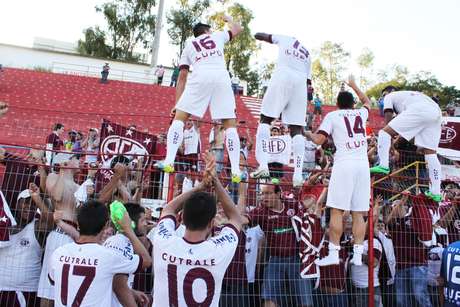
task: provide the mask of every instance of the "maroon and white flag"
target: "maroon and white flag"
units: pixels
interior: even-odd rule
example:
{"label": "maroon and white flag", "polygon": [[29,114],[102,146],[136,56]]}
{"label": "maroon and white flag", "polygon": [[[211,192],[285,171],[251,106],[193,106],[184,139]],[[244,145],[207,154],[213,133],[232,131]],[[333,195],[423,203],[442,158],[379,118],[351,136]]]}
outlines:
{"label": "maroon and white flag", "polygon": [[150,161],[150,155],[154,154],[157,140],[156,136],[128,128],[119,124],[104,119],[101,129],[100,140],[100,147],[99,156],[103,166],[103,169],[98,174],[98,183],[103,184],[107,183],[112,177],[113,173],[109,168],[114,157],[122,155],[126,157],[133,163],[139,163],[139,157],[143,157],[142,165],[142,169],[146,168]]}
{"label": "maroon and white flag", "polygon": [[460,160],[460,117],[444,117],[443,120],[441,136],[438,151],[439,154],[449,159],[454,160]]}
{"label": "maroon and white flag", "polygon": [[9,227],[17,225],[16,224],[16,222],[11,212],[7,202],[2,192],[0,190],[0,248],[8,246],[10,242],[9,235]]}

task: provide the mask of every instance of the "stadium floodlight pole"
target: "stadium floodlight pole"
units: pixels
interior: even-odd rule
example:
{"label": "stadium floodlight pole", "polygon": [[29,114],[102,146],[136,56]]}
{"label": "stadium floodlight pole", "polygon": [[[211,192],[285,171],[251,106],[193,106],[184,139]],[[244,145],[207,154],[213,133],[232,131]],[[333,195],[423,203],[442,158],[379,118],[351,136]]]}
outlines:
{"label": "stadium floodlight pole", "polygon": [[160,42],[160,38],[162,23],[162,19],[164,8],[164,0],[160,0],[159,3],[158,10],[156,18],[155,33],[154,40],[152,46],[152,54],[151,63],[150,68],[156,67],[158,59],[158,55]]}

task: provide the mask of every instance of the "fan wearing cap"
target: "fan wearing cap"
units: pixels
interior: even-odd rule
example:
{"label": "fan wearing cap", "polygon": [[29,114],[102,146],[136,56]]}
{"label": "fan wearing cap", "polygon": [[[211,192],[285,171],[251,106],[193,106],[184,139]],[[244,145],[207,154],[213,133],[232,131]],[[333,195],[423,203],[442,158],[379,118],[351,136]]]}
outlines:
{"label": "fan wearing cap", "polygon": [[[16,204],[12,209],[12,213],[17,223],[5,230],[9,232],[9,244],[5,247],[0,248],[0,306],[19,306],[19,301],[25,299],[27,306],[38,306],[36,296],[41,269],[42,247],[44,244],[47,233],[51,230],[54,225],[53,220],[53,213],[40,195],[38,186],[31,182],[28,189],[22,191],[18,196]],[[40,210],[40,214],[37,213],[37,208]],[[14,305],[17,301],[18,305]]]}
{"label": "fan wearing cap", "polygon": [[[196,24],[193,28],[194,37],[186,43],[179,64],[180,71],[176,91],[176,98],[175,115],[167,134],[167,152],[165,160],[158,162],[155,166],[169,173],[174,171],[174,163],[177,152],[184,138],[184,124],[191,115],[202,118],[209,105],[212,120],[221,120],[225,129],[227,151],[231,165],[232,181],[236,183],[241,182],[241,172],[239,167],[240,155],[240,143],[236,127],[235,100],[231,86],[231,81],[225,64],[224,53],[224,45],[242,31],[241,25],[228,16],[223,16],[228,25],[229,31],[212,32],[209,25],[201,23]],[[188,78],[189,67],[193,66],[193,75]]]}

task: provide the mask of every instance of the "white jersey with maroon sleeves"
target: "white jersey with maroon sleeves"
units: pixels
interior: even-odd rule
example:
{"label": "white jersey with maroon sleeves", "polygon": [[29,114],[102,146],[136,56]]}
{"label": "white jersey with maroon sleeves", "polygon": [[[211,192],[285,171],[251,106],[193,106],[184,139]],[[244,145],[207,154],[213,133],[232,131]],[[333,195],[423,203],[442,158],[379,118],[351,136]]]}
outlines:
{"label": "white jersey with maroon sleeves", "polygon": [[95,243],[80,244],[76,243],[69,243],[57,249],[52,256],[48,278],[55,284],[55,306],[110,306],[112,301],[112,284],[113,276],[118,273],[125,274],[132,274],[142,267],[142,259],[131,251],[124,254],[117,253],[110,249]]}
{"label": "white jersey with maroon sleeves", "polygon": [[223,278],[228,267],[234,255],[238,242],[238,231],[231,225],[225,226],[219,234],[202,242],[189,242],[176,234],[176,219],[172,216],[164,216],[157,225],[154,236],[154,300],[153,306],[157,307],[170,306],[184,307],[189,306],[218,306]]}
{"label": "white jersey with maroon sleeves", "polygon": [[179,67],[184,68],[193,67],[194,72],[203,69],[217,69],[226,70],[224,56],[224,44],[231,40],[232,36],[231,31],[221,31],[208,34],[203,34],[195,38],[191,39],[187,42],[182,54],[179,64]]}
{"label": "white jersey with maroon sleeves", "polygon": [[[104,246],[110,249],[124,257],[129,255],[133,256],[133,252],[134,250],[131,242],[128,237],[120,233],[118,233],[110,237],[104,242]],[[122,306],[117,297],[116,296],[115,292],[112,292],[112,303],[111,307],[115,307]],[[129,288],[133,288],[134,278],[134,274],[129,274],[128,279],[128,284]]]}
{"label": "white jersey with maroon sleeves", "polygon": [[305,79],[311,79],[311,61],[310,56],[308,51],[296,38],[282,35],[270,35],[271,42],[278,45],[279,49],[276,69],[275,72],[281,71],[287,69],[304,75]]}
{"label": "white jersey with maroon sleeves", "polygon": [[365,107],[360,109],[341,109],[328,113],[325,117],[319,128],[318,133],[332,137],[336,150],[334,157],[334,161],[336,162],[344,160],[367,160],[366,120],[367,121],[369,113]]}

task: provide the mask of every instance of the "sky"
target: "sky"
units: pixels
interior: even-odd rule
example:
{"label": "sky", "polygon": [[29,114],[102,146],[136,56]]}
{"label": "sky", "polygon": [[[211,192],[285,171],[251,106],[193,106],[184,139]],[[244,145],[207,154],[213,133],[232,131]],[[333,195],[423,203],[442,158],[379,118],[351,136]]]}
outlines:
{"label": "sky", "polygon": [[[250,26],[253,32],[261,32],[283,34],[297,37],[308,49],[317,50],[322,42],[329,40],[335,42],[342,43],[344,48],[351,53],[349,64],[350,72],[357,74],[355,63],[357,57],[366,46],[375,54],[374,71],[388,68],[395,64],[405,65],[411,73],[423,70],[432,72],[444,85],[454,85],[460,89],[460,38],[460,24],[457,19],[460,8],[460,0],[315,0],[285,0],[281,1],[267,0],[241,0],[238,1],[253,11],[254,19]],[[95,25],[104,25],[104,20],[101,14],[95,12],[94,6],[108,0],[35,0],[7,1],[0,1],[0,43],[5,43],[31,47],[35,36],[70,42],[74,42],[82,38],[82,29]],[[177,53],[177,48],[171,45],[166,30],[168,26],[164,20],[161,36],[159,56],[159,63],[170,66]],[[263,44],[255,59],[258,65],[276,60],[276,47],[268,44]],[[165,0],[165,12],[175,4],[176,0]],[[223,8],[218,3],[214,8]]]}

